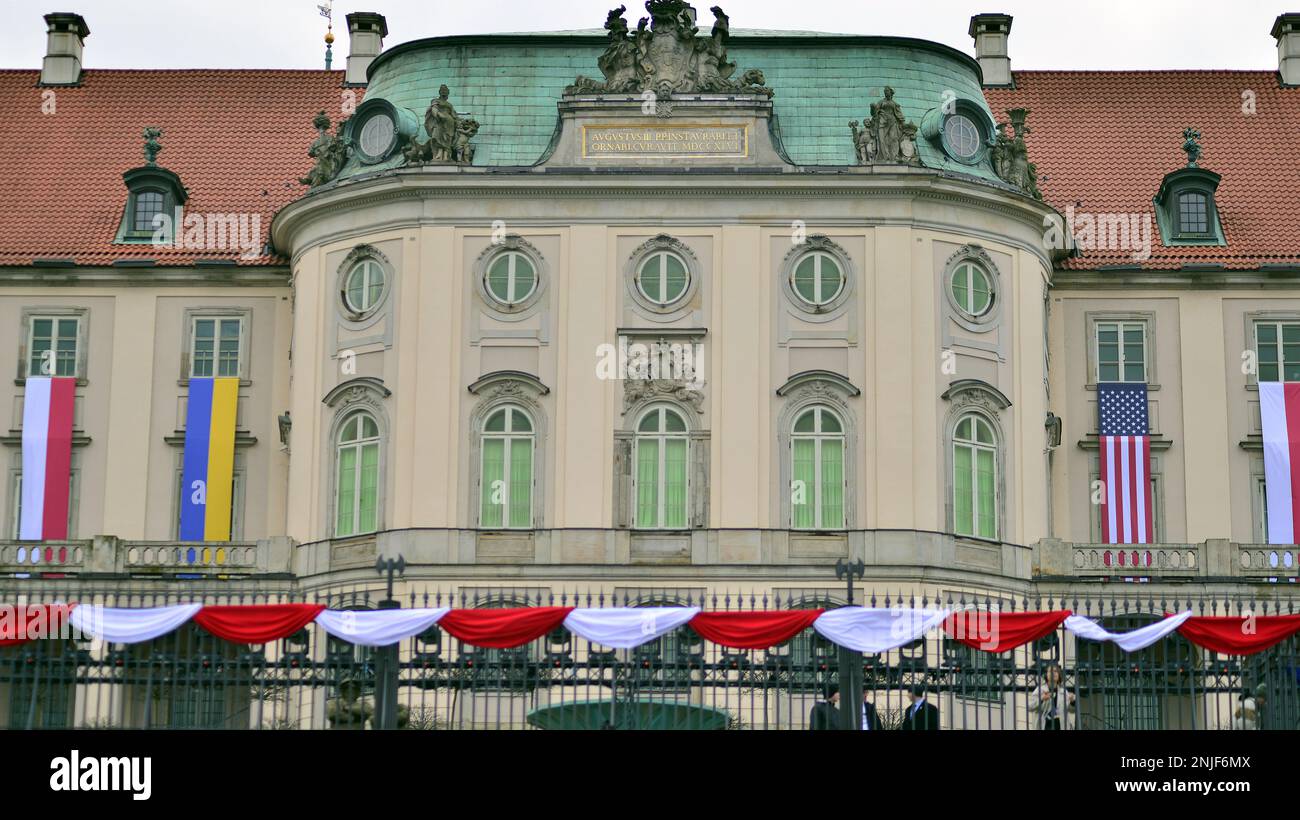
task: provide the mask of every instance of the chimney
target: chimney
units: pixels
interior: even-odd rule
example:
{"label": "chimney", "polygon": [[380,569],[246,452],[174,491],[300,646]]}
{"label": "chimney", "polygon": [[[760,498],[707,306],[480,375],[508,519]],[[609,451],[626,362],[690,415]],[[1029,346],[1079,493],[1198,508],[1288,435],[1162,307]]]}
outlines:
{"label": "chimney", "polygon": [[1008,41],[1013,19],[1010,15],[998,13],[988,13],[972,16],[968,33],[975,40],[976,56],[981,68],[984,87],[1013,87],[1013,83],[1008,52]]}
{"label": "chimney", "polygon": [[1277,17],[1271,31],[1278,44],[1278,69],[1283,86],[1300,86],[1300,13],[1286,13]]}
{"label": "chimney", "polygon": [[356,12],[346,15],[350,38],[345,77],[345,86],[367,86],[367,68],[382,49],[382,41],[388,32],[384,16],[378,13],[366,12]]}
{"label": "chimney", "polygon": [[71,13],[51,13],[44,16],[47,27],[47,52],[44,58],[40,82],[41,86],[66,86],[79,84],[82,70],[82,58],[84,39],[91,33],[82,15]]}

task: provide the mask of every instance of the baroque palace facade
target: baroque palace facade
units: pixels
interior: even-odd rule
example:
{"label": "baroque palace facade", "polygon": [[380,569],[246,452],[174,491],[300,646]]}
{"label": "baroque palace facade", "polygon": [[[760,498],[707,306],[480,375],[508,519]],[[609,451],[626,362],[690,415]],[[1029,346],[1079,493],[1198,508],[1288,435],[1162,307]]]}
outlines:
{"label": "baroque palace facade", "polygon": [[[736,30],[670,0],[649,3],[651,28],[636,32],[614,11],[602,31],[438,37],[380,49],[388,28],[380,14],[352,13],[346,71],[129,71],[82,68],[88,23],[76,14],[51,14],[45,66],[0,71],[10,170],[0,222],[0,327],[17,371],[0,389],[9,420],[0,441],[0,590],[5,598],[98,591],[163,597],[309,595],[378,587],[377,559],[402,557],[406,583],[463,590],[655,590],[656,600],[715,593],[843,595],[835,563],[862,560],[867,594],[1086,595],[1140,579],[1159,588],[1278,601],[1295,592],[1297,550],[1268,541],[1258,381],[1300,380],[1300,233],[1285,204],[1300,196],[1294,166],[1300,132],[1300,14],[1278,17],[1279,72],[1012,72],[1006,15],[973,17],[976,58],[932,42],[890,37]],[[1100,535],[1098,383],[1145,383],[1149,396],[1153,545],[1107,546]],[[67,540],[20,540],[25,381],[42,374],[76,378]],[[238,378],[229,541],[181,541],[186,430],[192,378]]]}

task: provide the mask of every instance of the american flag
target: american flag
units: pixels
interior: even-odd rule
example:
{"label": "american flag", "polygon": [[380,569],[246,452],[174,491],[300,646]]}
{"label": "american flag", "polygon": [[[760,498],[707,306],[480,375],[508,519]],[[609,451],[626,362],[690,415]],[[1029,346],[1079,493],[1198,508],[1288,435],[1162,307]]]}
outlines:
{"label": "american flag", "polygon": [[1147,385],[1143,384],[1098,384],[1098,395],[1100,430],[1101,529],[1102,542],[1108,544],[1148,544],[1154,541],[1150,476],[1150,446]]}

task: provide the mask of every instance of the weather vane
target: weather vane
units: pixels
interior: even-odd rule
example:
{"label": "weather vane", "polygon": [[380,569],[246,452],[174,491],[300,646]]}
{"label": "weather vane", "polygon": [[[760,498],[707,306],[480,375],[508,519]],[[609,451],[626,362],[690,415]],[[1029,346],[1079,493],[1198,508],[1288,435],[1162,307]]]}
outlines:
{"label": "weather vane", "polygon": [[332,65],[332,44],[334,41],[334,36],[332,32],[332,0],[327,0],[326,4],[318,5],[317,7],[321,16],[326,18],[328,22],[327,27],[327,32],[324,38],[326,44],[325,63],[326,70],[330,70]]}

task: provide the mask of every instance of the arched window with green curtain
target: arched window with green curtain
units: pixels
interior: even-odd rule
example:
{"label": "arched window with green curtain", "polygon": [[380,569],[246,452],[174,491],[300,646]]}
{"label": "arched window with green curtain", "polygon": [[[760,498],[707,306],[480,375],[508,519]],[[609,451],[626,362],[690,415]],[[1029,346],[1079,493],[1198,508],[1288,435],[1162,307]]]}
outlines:
{"label": "arched window with green curtain", "polygon": [[978,414],[967,414],[956,423],[953,439],[953,497],[954,530],[955,534],[990,539],[998,539],[997,490],[997,439],[991,424]]}
{"label": "arched window with green curtain", "polygon": [[845,436],[843,422],[837,414],[824,406],[814,406],[800,413],[795,422],[791,438],[792,481],[791,492],[792,528],[800,530],[837,530],[845,528]]}
{"label": "arched window with green curtain", "polygon": [[676,410],[663,406],[651,408],[640,420],[635,437],[634,474],[635,528],[640,529],[685,529],[688,525],[688,462],[689,436],[685,421]]}
{"label": "arched window with green curtain", "polygon": [[340,428],[336,449],[336,478],[335,537],[343,537],[373,532],[378,529],[379,458],[381,442],[378,423],[368,412],[358,412],[347,418]]}
{"label": "arched window with green curtain", "polygon": [[532,529],[532,510],[534,427],[531,417],[520,407],[509,405],[492,411],[484,423],[481,442],[482,461],[480,477],[480,528]]}

